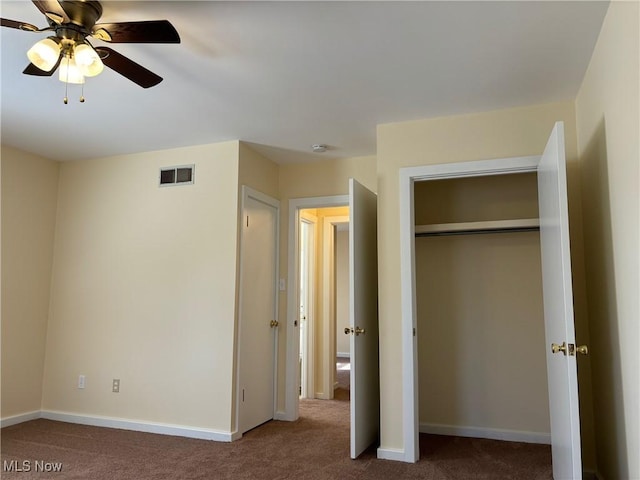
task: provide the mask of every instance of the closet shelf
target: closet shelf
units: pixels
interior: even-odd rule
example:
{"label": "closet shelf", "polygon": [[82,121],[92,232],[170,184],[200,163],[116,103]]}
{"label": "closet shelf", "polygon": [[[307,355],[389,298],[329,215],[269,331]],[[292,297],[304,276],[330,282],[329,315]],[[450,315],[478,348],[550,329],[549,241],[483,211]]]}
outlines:
{"label": "closet shelf", "polygon": [[420,237],[427,236],[454,235],[507,232],[522,231],[535,231],[539,230],[539,218],[530,218],[528,219],[517,219],[486,221],[438,224],[418,225],[415,226],[415,235]]}

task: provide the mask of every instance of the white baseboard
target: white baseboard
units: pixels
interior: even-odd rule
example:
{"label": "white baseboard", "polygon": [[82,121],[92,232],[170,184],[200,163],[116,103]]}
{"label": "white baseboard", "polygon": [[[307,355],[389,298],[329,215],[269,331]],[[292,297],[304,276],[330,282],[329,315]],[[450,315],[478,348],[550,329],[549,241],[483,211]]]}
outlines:
{"label": "white baseboard", "polygon": [[427,433],[441,435],[481,438],[499,440],[541,444],[551,444],[551,438],[549,433],[521,431],[462,426],[460,426],[420,423],[419,430],[422,433]]}
{"label": "white baseboard", "polygon": [[14,425],[28,421],[37,419],[41,417],[41,413],[38,409],[38,411],[34,411],[12,416],[0,419],[0,428],[2,428]]}
{"label": "white baseboard", "polygon": [[404,449],[398,449],[378,447],[377,452],[377,458],[381,459],[406,462]]}
{"label": "white baseboard", "polygon": [[274,420],[286,421],[290,421],[290,420],[287,416],[286,412],[284,411],[276,411],[275,415],[274,416]]}
{"label": "white baseboard", "polygon": [[187,426],[136,421],[118,418],[97,416],[80,415],[66,412],[52,411],[45,410],[41,412],[41,418],[71,423],[136,431],[159,434],[178,436],[224,442],[232,442],[234,433],[209,429]]}

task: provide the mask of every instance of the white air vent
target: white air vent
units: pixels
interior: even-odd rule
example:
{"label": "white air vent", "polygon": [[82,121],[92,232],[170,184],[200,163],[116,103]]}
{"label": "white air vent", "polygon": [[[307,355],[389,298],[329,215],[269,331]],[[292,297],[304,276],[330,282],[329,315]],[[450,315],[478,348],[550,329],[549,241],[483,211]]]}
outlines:
{"label": "white air vent", "polygon": [[160,186],[167,186],[186,185],[194,183],[194,173],[195,165],[184,165],[182,166],[160,168],[159,183]]}

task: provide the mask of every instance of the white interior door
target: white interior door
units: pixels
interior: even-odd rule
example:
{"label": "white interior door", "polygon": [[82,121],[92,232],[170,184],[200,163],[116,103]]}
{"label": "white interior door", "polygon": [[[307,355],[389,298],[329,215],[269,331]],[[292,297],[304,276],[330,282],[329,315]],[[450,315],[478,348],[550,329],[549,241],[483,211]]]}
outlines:
{"label": "white interior door", "polygon": [[351,458],[356,458],[373,443],[378,441],[380,424],[379,415],[378,315],[377,283],[377,199],[376,195],[351,178],[349,184],[350,230],[349,246],[350,268],[350,338],[351,360],[350,385],[351,430],[350,434],[351,444],[350,448]]}
{"label": "white interior door", "polygon": [[[564,139],[564,125],[559,121],[554,127],[538,166],[538,188],[545,327],[547,346],[547,359],[552,447],[553,473],[555,479],[582,479],[579,411],[572,285]],[[567,346],[565,351],[552,352],[552,343]]]}
{"label": "white interior door", "polygon": [[274,386],[276,362],[275,355],[278,325],[274,323],[277,316],[277,241],[278,209],[276,201],[255,192],[244,195],[243,202],[240,297],[239,346],[238,350],[239,378],[238,402],[239,406],[239,431],[243,433],[273,418],[275,401],[275,390]]}
{"label": "white interior door", "polygon": [[300,224],[299,263],[300,267],[299,276],[299,300],[300,360],[300,384],[299,393],[302,398],[314,398],[314,355],[313,343],[314,339],[313,330],[314,326],[313,317],[314,296],[315,284],[314,280],[315,274],[315,227],[318,219],[306,212],[301,212]]}

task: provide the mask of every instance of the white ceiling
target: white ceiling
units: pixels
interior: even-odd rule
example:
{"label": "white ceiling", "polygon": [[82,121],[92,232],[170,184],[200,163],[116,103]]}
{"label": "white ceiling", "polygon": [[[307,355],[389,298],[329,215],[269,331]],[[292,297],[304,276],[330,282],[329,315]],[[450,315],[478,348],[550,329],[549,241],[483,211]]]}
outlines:
{"label": "white ceiling", "polygon": [[[64,85],[54,77],[30,77],[21,73],[27,63],[26,50],[45,35],[1,27],[2,143],[57,160],[85,159],[238,139],[252,143],[255,148],[279,163],[376,154],[376,124],[574,99],[593,50],[608,4],[594,1],[488,2],[317,2],[105,1],[101,22],[169,19],[183,38],[180,45],[112,44],[114,49],[165,78],[158,86],[145,90],[111,70],[88,80],[84,88],[85,104],[79,103],[80,87],[70,86],[69,105],[63,105]],[[45,27],[47,22],[30,1],[1,2],[1,16]],[[325,154],[310,154],[310,144],[327,143],[331,149]]]}

